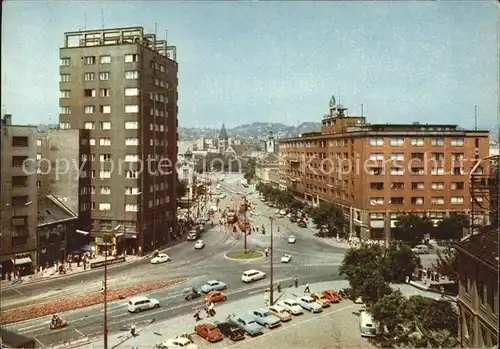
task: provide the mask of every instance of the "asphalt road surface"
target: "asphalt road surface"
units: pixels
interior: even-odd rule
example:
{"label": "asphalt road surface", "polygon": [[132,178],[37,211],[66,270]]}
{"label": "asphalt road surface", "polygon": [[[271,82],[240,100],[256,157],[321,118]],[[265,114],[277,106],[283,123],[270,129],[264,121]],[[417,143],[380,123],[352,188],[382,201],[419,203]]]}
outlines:
{"label": "asphalt road surface", "polygon": [[[149,292],[148,296],[159,299],[161,304],[161,308],[137,314],[129,314],[124,300],[111,302],[108,307],[108,327],[110,333],[129,328],[131,324],[153,319],[158,321],[193,312],[194,308],[202,306],[202,298],[192,302],[184,301],[183,289],[193,286],[200,287],[206,280],[215,279],[227,283],[228,301],[242,299],[269,287],[269,279],[247,285],[241,282],[241,272],[250,269],[258,269],[266,272],[269,277],[270,265],[270,257],[244,261],[227,260],[224,252],[243,248],[244,239],[242,234],[216,227],[203,235],[207,246],[202,250],[194,250],[193,242],[185,242],[166,250],[173,262],[153,266],[146,260],[108,269],[110,288],[119,288],[129,284],[182,277],[189,279],[184,284],[165,289]],[[284,288],[290,286],[296,275],[300,284],[341,279],[337,272],[345,250],[331,246],[314,237],[310,229],[302,229],[285,219],[279,218],[276,222],[281,231],[274,234],[274,254],[273,258],[275,283],[280,280]],[[50,281],[21,286],[14,289],[2,290],[2,310],[28,304],[72,295],[77,296],[101,289],[102,270],[74,275]],[[7,327],[29,336],[34,336],[41,345],[48,345],[84,336],[91,336],[102,333],[103,311],[102,305],[67,312],[61,315],[70,322],[67,329],[50,331],[49,326],[49,317],[21,322]],[[240,200],[240,196],[230,192],[242,190],[238,185],[241,176],[227,176],[220,189],[229,193],[218,206],[233,205]],[[270,245],[269,226],[265,235],[254,233],[247,238],[248,248],[263,250]],[[276,209],[267,208],[254,196],[251,200],[257,203],[255,211],[266,215],[273,214]],[[269,225],[268,217],[252,216],[252,224]],[[283,253],[292,254],[292,261],[287,264],[279,262]],[[298,239],[295,244],[288,244],[288,237],[291,233]]]}

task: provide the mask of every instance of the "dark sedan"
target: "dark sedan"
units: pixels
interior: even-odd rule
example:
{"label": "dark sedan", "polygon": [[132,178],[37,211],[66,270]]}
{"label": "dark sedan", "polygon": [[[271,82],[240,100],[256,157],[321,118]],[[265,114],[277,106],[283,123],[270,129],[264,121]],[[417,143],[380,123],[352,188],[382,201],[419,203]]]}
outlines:
{"label": "dark sedan", "polygon": [[245,335],[243,330],[242,330],[238,327],[228,322],[217,322],[216,325],[222,334],[228,338],[233,341],[236,341],[244,339]]}

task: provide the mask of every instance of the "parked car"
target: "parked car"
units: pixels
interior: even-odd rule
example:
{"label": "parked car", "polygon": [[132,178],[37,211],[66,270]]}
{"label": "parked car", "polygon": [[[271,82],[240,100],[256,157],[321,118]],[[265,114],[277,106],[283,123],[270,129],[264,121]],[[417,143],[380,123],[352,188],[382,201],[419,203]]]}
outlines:
{"label": "parked car", "polygon": [[169,349],[173,348],[178,349],[176,348],[193,349],[198,349],[198,346],[185,337],[177,337],[177,338],[164,341],[158,346],[161,348]]}
{"label": "parked car", "polygon": [[272,314],[270,310],[263,308],[252,311],[251,315],[252,314],[256,322],[260,325],[265,327],[269,329],[275,328],[281,326],[281,322],[279,318]]}
{"label": "parked car", "polygon": [[215,323],[217,327],[221,332],[222,334],[228,338],[233,341],[236,341],[244,339],[245,337],[244,335],[245,333],[241,328],[232,323],[225,321],[227,322],[217,322]]}
{"label": "parked car", "polygon": [[315,313],[322,312],[322,306],[316,302],[316,300],[310,296],[303,296],[298,298],[297,299],[297,303],[304,309],[311,312]]}
{"label": "parked car", "polygon": [[160,302],[156,299],[151,298],[151,299],[144,296],[138,296],[130,299],[129,300],[127,307],[129,312],[134,313],[146,310],[160,307]]}
{"label": "parked car", "polygon": [[296,237],[292,235],[288,237],[288,243],[291,244],[295,244],[296,242]]}
{"label": "parked car", "polygon": [[194,248],[197,249],[203,249],[205,247],[205,243],[204,240],[199,240],[195,243]]}
{"label": "parked car", "polygon": [[291,260],[292,259],[292,255],[288,254],[283,254],[281,258],[281,263],[289,263]]}
{"label": "parked car", "polygon": [[211,291],[218,291],[222,290],[227,289],[227,285],[224,283],[220,281],[214,280],[210,280],[200,287],[201,291],[205,293],[209,293]]}
{"label": "parked car", "polygon": [[426,245],[417,245],[417,246],[411,249],[415,254],[428,254],[429,252],[428,246]]}
{"label": "parked car", "polygon": [[277,305],[282,307],[294,315],[299,315],[303,314],[303,310],[302,308],[296,300],[288,299],[285,300],[277,301]]}
{"label": "parked car", "polygon": [[297,218],[296,217],[292,215],[292,216],[289,217],[289,221],[293,223],[296,222],[297,222]]}
{"label": "parked car", "polygon": [[203,323],[205,324],[200,324],[194,327],[194,331],[201,337],[208,341],[209,342],[215,342],[219,341],[223,339],[223,335],[219,329],[214,324],[210,323]]}
{"label": "parked car", "polygon": [[206,301],[213,303],[215,303],[227,300],[227,296],[223,293],[219,291],[210,291],[205,298]]}
{"label": "parked car", "polygon": [[266,275],[267,274],[263,272],[258,270],[252,269],[244,272],[243,273],[241,279],[242,281],[247,283],[259,280],[264,279]]}
{"label": "parked car", "polygon": [[330,307],[331,303],[331,301],[322,293],[312,293],[310,296],[316,300],[323,308]]}
{"label": "parked car", "polygon": [[269,307],[269,310],[272,314],[280,319],[280,321],[285,322],[290,321],[292,318],[291,314],[289,311],[282,307],[278,305],[274,305]]}
{"label": "parked car", "polygon": [[157,256],[152,258],[151,261],[152,264],[158,264],[167,262],[171,261],[170,257],[166,254],[163,254],[163,253]]}
{"label": "parked car", "polygon": [[324,290],[323,293],[331,302],[332,303],[339,303],[342,299],[342,298],[336,291],[332,290]]}
{"label": "parked car", "polygon": [[246,333],[251,336],[255,336],[259,335],[263,333],[263,327],[258,324],[255,320],[252,315],[248,314],[240,315],[233,314],[227,317],[227,321],[237,326]]}
{"label": "parked car", "polygon": [[298,226],[302,228],[307,228],[307,224],[302,220],[299,220],[297,223]]}
{"label": "parked car", "polygon": [[186,239],[189,241],[195,241],[198,237],[198,236],[197,232],[193,231],[189,233]]}

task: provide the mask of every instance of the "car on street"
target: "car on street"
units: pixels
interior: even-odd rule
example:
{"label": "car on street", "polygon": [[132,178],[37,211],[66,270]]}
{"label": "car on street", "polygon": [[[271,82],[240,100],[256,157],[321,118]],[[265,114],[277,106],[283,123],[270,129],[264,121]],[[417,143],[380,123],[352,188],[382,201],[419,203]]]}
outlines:
{"label": "car on street", "polygon": [[297,303],[304,309],[311,312],[316,313],[322,312],[323,308],[315,299],[310,296],[304,296],[297,298]]}
{"label": "car on street", "polygon": [[251,312],[256,322],[260,325],[265,327],[269,329],[275,328],[281,326],[281,322],[279,318],[274,315],[273,314],[270,310],[263,308],[262,309],[258,309]]}
{"label": "car on street", "polygon": [[324,290],[323,293],[331,302],[332,303],[339,303],[342,299],[342,298],[336,291],[332,290]]}
{"label": "car on street", "polygon": [[267,274],[263,272],[258,270],[252,269],[244,272],[243,273],[241,279],[243,282],[247,283],[259,280],[264,279],[266,275]]}
{"label": "car on street", "polygon": [[284,209],[282,209],[278,211],[279,215],[283,217],[287,214],[287,211]]}
{"label": "car on street", "polygon": [[211,323],[203,323],[205,324],[200,324],[194,327],[194,331],[201,337],[211,343],[219,341],[223,339],[223,335],[219,329],[218,330],[217,326]]}
{"label": "car on street", "polygon": [[296,237],[292,235],[288,237],[288,243],[291,244],[295,244],[296,242]]}
{"label": "car on street", "polygon": [[170,257],[166,254],[164,254],[162,253],[157,256],[152,258],[151,260],[151,264],[158,264],[167,262],[171,261]]}
{"label": "car on street", "polygon": [[307,224],[302,220],[298,220],[300,221],[297,221],[297,225],[302,228],[307,228]]}
{"label": "car on street", "polygon": [[204,240],[200,240],[196,241],[196,242],[194,246],[195,249],[203,249],[205,247],[205,243]]}
{"label": "car on street", "polygon": [[316,300],[323,308],[330,307],[331,303],[331,301],[322,293],[311,293],[311,295],[310,296]]}
{"label": "car on street", "polygon": [[418,245],[410,250],[416,254],[429,254],[429,250],[427,245]]}
{"label": "car on street", "polygon": [[283,254],[281,258],[281,263],[289,263],[291,260],[292,259],[292,255],[288,254]]}
{"label": "car on street", "polygon": [[223,293],[219,291],[210,291],[205,298],[206,301],[208,302],[215,303],[227,300],[227,296]]}
{"label": "car on street", "polygon": [[289,217],[289,221],[293,223],[297,221],[297,218],[296,217],[292,215],[292,216]]}
{"label": "car on street", "polygon": [[286,299],[277,302],[277,305],[287,310],[288,311],[293,315],[299,315],[303,314],[303,310],[302,308],[296,300],[290,299]]}
{"label": "car on street", "polygon": [[285,322],[292,320],[292,316],[290,312],[284,308],[278,305],[274,305],[269,307],[269,310],[272,314],[280,319],[280,321]]}
{"label": "car on street", "polygon": [[216,280],[210,280],[200,287],[201,291],[205,293],[208,293],[212,291],[218,291],[227,289],[227,285],[224,283],[220,281]]}
{"label": "car on street", "polygon": [[146,310],[159,308],[160,304],[158,300],[156,299],[150,298],[143,296],[136,296],[138,297],[133,297],[129,299],[129,301],[127,305],[127,308],[130,313],[137,313]]}
{"label": "car on street", "polygon": [[251,336],[255,336],[259,335],[263,333],[263,327],[257,323],[252,315],[248,314],[239,315],[233,314],[228,317],[228,321],[237,326],[246,333]]}
{"label": "car on street", "polygon": [[241,328],[237,326],[232,323],[226,321],[224,322],[215,322],[216,325],[223,335],[230,339],[230,340],[235,341],[241,340],[245,338],[245,333]]}
{"label": "car on street", "polygon": [[198,349],[198,346],[185,337],[177,337],[177,338],[164,341],[158,346],[162,349],[176,349],[180,348],[189,349]]}
{"label": "car on street", "polygon": [[225,199],[226,195],[227,194],[222,193],[221,195],[220,193],[219,199],[222,199],[220,200]]}
{"label": "car on street", "polygon": [[195,241],[198,237],[198,236],[197,232],[193,231],[191,233],[190,231],[186,239],[189,241]]}

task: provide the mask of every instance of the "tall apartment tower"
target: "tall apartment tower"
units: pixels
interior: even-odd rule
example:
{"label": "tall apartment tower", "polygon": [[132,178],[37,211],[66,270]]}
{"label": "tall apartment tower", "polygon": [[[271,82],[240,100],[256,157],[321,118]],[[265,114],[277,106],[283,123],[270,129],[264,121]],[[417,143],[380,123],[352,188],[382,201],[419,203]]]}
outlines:
{"label": "tall apartment tower", "polygon": [[167,44],[166,40],[157,40],[156,34],[147,34],[142,27],[121,28],[68,32],[64,34],[64,43],[60,50],[60,129],[88,129],[90,152],[87,160],[90,164],[89,171],[82,171],[81,176],[90,176],[91,233],[99,247],[105,231],[113,231],[118,238],[114,241],[116,252],[143,253],[170,241],[176,218],[176,197],[175,186],[177,175],[175,168],[178,148],[177,94],[178,80],[177,75],[176,48]]}
{"label": "tall apartment tower", "polygon": [[37,170],[36,154],[37,126],[12,125],[12,115],[4,115],[0,121],[1,128],[0,133],[1,154],[0,158],[1,186],[0,257],[2,278],[13,272],[21,274],[30,274],[37,266],[37,252],[38,248],[37,229],[37,191],[36,184],[37,178],[36,174]]}

